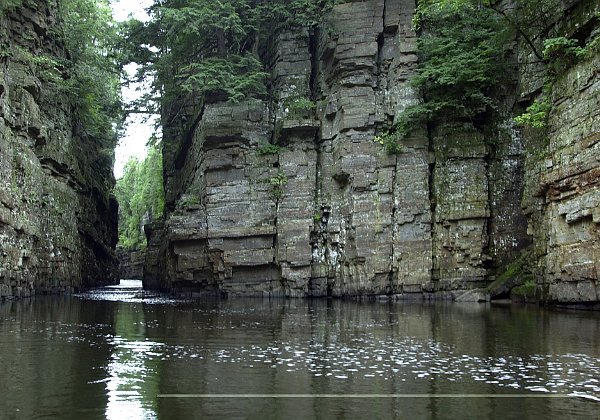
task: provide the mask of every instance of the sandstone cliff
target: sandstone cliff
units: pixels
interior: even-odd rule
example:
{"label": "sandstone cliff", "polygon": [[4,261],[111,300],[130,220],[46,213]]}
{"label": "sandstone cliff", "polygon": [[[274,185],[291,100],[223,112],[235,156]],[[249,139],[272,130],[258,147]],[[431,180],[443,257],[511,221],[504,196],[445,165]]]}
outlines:
{"label": "sandstone cliff", "polygon": [[116,244],[117,202],[110,196],[114,181],[112,170],[113,150],[100,148],[93,139],[86,135],[72,115],[71,105],[64,95],[58,95],[46,85],[40,70],[40,57],[47,56],[63,57],[65,53],[52,34],[57,24],[57,2],[50,1],[24,5],[0,17],[0,294],[1,298],[30,296],[36,293],[70,291],[84,287],[117,282],[114,249]]}
{"label": "sandstone cliff", "polygon": [[[598,300],[599,239],[598,230],[599,89],[598,57],[570,69],[559,81],[547,135],[542,147],[534,141],[538,134],[521,133],[512,123],[513,108],[538,94],[540,82],[522,64],[497,97],[505,117],[501,131],[459,122],[422,127],[403,142],[403,151],[390,156],[373,138],[392,124],[403,109],[420,99],[409,83],[417,65],[416,34],[412,28],[415,0],[365,0],[338,4],[319,30],[277,34],[269,54],[273,81],[271,101],[252,100],[239,104],[209,101],[200,108],[189,105],[186,121],[196,121],[184,135],[179,135],[178,120],[166,118],[163,147],[167,212],[165,222],[146,227],[150,243],[144,278],[148,287],[191,292],[279,296],[347,296],[362,295],[431,296],[478,299],[463,291],[487,287],[498,272],[532,244],[535,251],[528,261],[541,298],[554,301],[585,302]],[[566,8],[563,30],[587,38],[599,28],[594,2],[582,1]]]}

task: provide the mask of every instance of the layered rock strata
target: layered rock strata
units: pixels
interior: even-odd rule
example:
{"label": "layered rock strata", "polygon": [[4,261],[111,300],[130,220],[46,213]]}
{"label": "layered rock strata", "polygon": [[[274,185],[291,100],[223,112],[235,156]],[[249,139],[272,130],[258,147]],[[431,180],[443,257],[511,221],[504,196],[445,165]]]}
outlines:
{"label": "layered rock strata", "polygon": [[317,32],[279,33],[269,54],[273,78],[271,101],[252,100],[239,104],[207,101],[201,108],[187,103],[188,121],[198,122],[183,136],[171,125],[165,126],[164,159],[167,212],[164,224],[148,230],[159,247],[151,247],[146,272],[152,287],[195,293],[209,292],[233,295],[318,296],[394,295],[400,297],[462,297],[461,291],[486,287],[493,279],[493,274],[535,241],[539,266],[539,285],[550,299],[597,300],[597,296],[579,291],[597,288],[598,241],[597,218],[598,124],[597,61],[570,70],[559,87],[562,97],[555,100],[549,145],[553,161],[526,159],[528,139],[515,129],[510,115],[517,98],[518,73],[500,94],[505,120],[500,130],[482,129],[466,122],[444,123],[415,130],[397,155],[389,155],[374,138],[392,125],[404,108],[421,100],[409,83],[417,65],[417,35],[413,30],[414,0],[366,0],[338,4]]}
{"label": "layered rock strata", "polygon": [[[600,54],[596,53],[577,63],[560,75],[554,83],[551,111],[546,135],[541,136],[525,132],[528,152],[525,173],[526,184],[523,204],[529,220],[529,233],[533,236],[536,254],[534,275],[544,300],[562,303],[591,302],[600,301]],[[572,2],[564,17],[556,26],[554,34],[580,40],[588,46],[600,31],[600,6],[594,1]],[[523,83],[523,97],[527,99],[537,98],[540,91],[536,83]]]}
{"label": "layered rock strata", "polygon": [[138,250],[131,250],[117,249],[116,254],[119,262],[118,275],[119,279],[130,279],[141,280],[143,276],[146,253],[146,249]]}
{"label": "layered rock strata", "polygon": [[94,141],[78,130],[67,99],[47,85],[37,62],[43,56],[62,57],[61,47],[53,41],[51,34],[56,25],[57,3],[50,1],[23,6],[0,17],[0,296],[4,298],[29,296],[38,293],[68,292],[79,288],[116,282],[117,278],[114,248],[116,244],[117,204],[110,194],[114,181],[112,174],[112,151],[100,150]]}

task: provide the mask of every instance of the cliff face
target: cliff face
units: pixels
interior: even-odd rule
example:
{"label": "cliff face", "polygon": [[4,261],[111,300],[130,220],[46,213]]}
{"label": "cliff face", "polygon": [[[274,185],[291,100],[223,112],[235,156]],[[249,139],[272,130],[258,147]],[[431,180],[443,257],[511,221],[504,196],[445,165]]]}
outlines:
{"label": "cliff face", "polygon": [[[600,55],[596,55],[575,65],[559,77],[555,85],[547,135],[541,139],[530,133],[524,133],[527,144],[527,160],[525,170],[526,181],[523,206],[528,215],[529,225],[528,231],[533,237],[536,262],[536,278],[546,300],[561,302],[587,302],[600,300],[600,106]],[[581,40],[588,45],[600,30],[599,16],[600,7],[596,2],[572,2],[563,20],[556,25],[557,34]],[[535,83],[523,81],[523,97],[536,95]],[[523,78],[532,73],[523,70]]]}
{"label": "cliff face", "polygon": [[[242,295],[331,296],[378,294],[417,296],[432,294],[460,299],[473,299],[463,291],[488,286],[495,271],[512,260],[534,240],[539,284],[549,291],[548,299],[563,300],[568,292],[578,301],[595,300],[597,295],[573,294],[571,288],[598,287],[598,244],[597,217],[598,126],[597,61],[569,71],[560,87],[563,97],[555,99],[548,150],[553,162],[534,160],[527,141],[512,125],[512,109],[518,98],[518,73],[499,95],[506,118],[502,130],[491,130],[462,123],[423,127],[404,140],[402,152],[389,156],[374,137],[392,124],[402,110],[420,99],[409,83],[417,65],[416,36],[412,28],[415,0],[368,0],[338,4],[317,33],[280,33],[273,41],[270,53],[273,81],[271,102],[252,100],[241,104],[207,103],[197,113],[189,112],[188,121],[198,121],[184,137],[175,135],[177,123],[172,121],[164,129],[165,186],[167,206],[166,223],[147,226],[150,247],[145,276],[147,286],[191,292],[207,291]],[[566,257],[572,269],[562,269]]]}
{"label": "cliff face", "polygon": [[70,291],[83,287],[116,282],[116,259],[113,251],[116,244],[117,202],[109,196],[114,183],[112,172],[112,150],[102,150],[79,129],[71,114],[71,107],[64,95],[58,94],[47,85],[43,76],[39,58],[45,56],[63,57],[63,52],[50,35],[56,24],[57,2],[49,1],[21,7],[0,17],[0,294],[2,298],[30,296],[35,293]]}

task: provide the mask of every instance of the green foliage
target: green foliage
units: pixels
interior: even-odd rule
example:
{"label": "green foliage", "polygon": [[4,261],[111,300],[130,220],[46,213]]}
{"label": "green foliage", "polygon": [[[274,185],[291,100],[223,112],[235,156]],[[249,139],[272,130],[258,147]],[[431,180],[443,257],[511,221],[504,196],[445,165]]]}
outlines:
{"label": "green foliage", "polygon": [[418,41],[418,51],[421,59],[412,82],[414,87],[420,91],[424,100],[418,104],[407,107],[397,118],[395,125],[374,140],[385,146],[387,153],[397,153],[401,150],[400,141],[417,125],[432,121],[458,120],[475,121],[494,111],[495,107],[491,92],[500,83],[503,48],[507,34],[507,29],[500,16],[490,7],[481,7],[492,3],[464,0],[451,0],[441,1],[419,0],[414,24],[423,31]]}
{"label": "green foliage", "polygon": [[39,78],[41,82],[45,84],[49,89],[53,87],[63,89],[65,88],[65,82],[62,76],[65,64],[65,60],[60,60],[56,57],[43,53],[35,55],[28,50],[21,47],[16,47],[8,56],[12,57],[16,60],[30,67],[32,74]]}
{"label": "green foliage", "polygon": [[6,12],[14,9],[22,4],[23,0],[0,0],[0,15],[4,14]]}
{"label": "green foliage", "polygon": [[541,100],[537,100],[530,105],[523,114],[514,118],[514,120],[518,125],[525,126],[529,126],[535,128],[542,128],[546,127],[548,116],[552,106],[546,95]]}
{"label": "green foliage", "polygon": [[425,102],[417,106],[430,118],[457,118],[471,120],[494,108],[494,102],[490,95],[490,90],[499,82],[502,47],[505,37],[504,29],[497,15],[489,9],[467,4],[458,9],[453,2],[445,7],[440,6],[430,9],[428,13],[422,13],[420,18],[424,31],[418,45],[422,60],[413,83],[424,93]]}
{"label": "green foliage", "polygon": [[[57,40],[57,45],[64,47],[65,55],[58,57],[36,47],[36,34],[31,31],[24,31],[20,35],[22,40],[26,40],[31,47],[11,46],[4,36],[0,35],[0,57],[11,57],[29,66],[33,74],[42,81],[44,97],[50,101],[59,96],[66,96],[72,107],[72,112],[77,134],[86,136],[92,139],[101,147],[114,147],[122,119],[122,108],[120,98],[120,77],[119,56],[116,48],[118,37],[117,26],[113,20],[108,0],[61,0],[56,23],[48,28],[49,35]],[[13,0],[1,0],[0,11],[6,11],[19,6],[24,2]],[[38,7],[35,3],[28,0],[24,5],[31,8]]]}
{"label": "green foliage", "polygon": [[280,146],[270,143],[260,143],[256,150],[256,153],[260,156],[272,155],[276,155],[280,153],[284,149]]}
{"label": "green foliage", "polygon": [[402,145],[400,142],[402,138],[406,135],[405,129],[406,125],[395,125],[391,128],[380,135],[374,137],[373,141],[380,144],[385,148],[386,152],[391,155],[399,153],[403,150]]}
{"label": "green foliage", "polygon": [[190,193],[192,194],[187,194],[183,195],[179,201],[177,203],[177,207],[180,209],[184,209],[200,205],[200,200],[198,196],[194,193]]}
{"label": "green foliage", "polygon": [[146,240],[143,230],[143,225],[162,216],[165,207],[162,178],[162,159],[159,147],[155,146],[150,148],[147,158],[141,162],[136,159],[132,159],[126,164],[123,176],[118,180],[115,189],[115,195],[119,203],[119,245],[127,249],[140,249],[146,247]]}
{"label": "green foliage", "polygon": [[499,274],[494,282],[489,286],[488,285],[488,290],[492,290],[517,277],[522,277],[528,273],[527,265],[532,256],[530,251],[524,251],[513,261],[504,267],[504,270]]}
{"label": "green foliage", "polygon": [[291,118],[309,118],[313,117],[316,109],[316,103],[308,98],[301,96],[292,96],[284,99],[284,107],[286,111]]}
{"label": "green foliage", "polygon": [[250,53],[242,55],[236,55],[226,59],[212,57],[199,62],[189,64],[182,67],[177,77],[182,80],[180,87],[185,93],[205,94],[219,91],[223,91],[231,102],[236,102],[253,95],[263,95],[267,94],[266,85],[267,73],[263,71],[262,63]]}
{"label": "green foliage", "polygon": [[523,284],[512,289],[511,293],[522,296],[530,298],[535,298],[536,286],[535,282],[533,278],[529,277]]}
{"label": "green foliage", "polygon": [[276,174],[269,178],[267,181],[271,188],[271,194],[274,199],[279,199],[283,194],[283,190],[285,186],[288,182],[288,178],[283,171],[279,170]]}
{"label": "green foliage", "polygon": [[566,38],[566,37],[547,38],[544,42],[544,48],[542,53],[544,58],[547,62],[548,74],[550,78],[554,78],[562,73],[577,62],[579,58],[584,56],[586,49],[579,46],[576,40]]}
{"label": "green foliage", "polygon": [[63,0],[60,5],[64,21],[61,34],[56,34],[63,39],[70,57],[65,66],[67,75],[64,86],[70,97],[76,117],[80,122],[83,130],[101,144],[114,145],[117,137],[116,128],[120,127],[122,119],[122,107],[120,95],[120,57],[115,46],[118,44],[118,28],[113,20],[108,0]]}
{"label": "green foliage", "polygon": [[[128,40],[126,59],[140,64],[139,78],[154,76],[153,95],[137,106],[150,110],[167,109],[172,103],[182,104],[186,102],[198,104],[208,97],[222,98],[235,102],[251,97],[266,97],[268,73],[260,57],[267,47],[268,40],[277,30],[301,26],[311,27],[320,22],[323,14],[334,5],[334,0],[157,0],[150,9],[151,19],[148,23],[130,21],[126,26],[125,32]],[[178,109],[171,109],[173,115],[178,113]]]}
{"label": "green foliage", "polygon": [[549,38],[543,41],[544,47],[542,53],[544,59],[546,63],[547,73],[541,98],[532,103],[523,114],[514,118],[514,120],[518,125],[536,128],[545,128],[547,124],[548,116],[552,106],[550,98],[555,81],[571,67],[580,61],[588,59],[598,51],[600,44],[600,36],[597,36],[584,47],[579,45],[578,41],[564,37]]}
{"label": "green foliage", "polygon": [[416,28],[423,30],[423,35],[419,41],[419,53],[422,59],[414,83],[423,95],[424,101],[417,105],[410,107],[400,116],[399,129],[390,130],[395,134],[392,138],[381,138],[389,144],[397,143],[396,133],[407,135],[416,122],[458,119],[474,121],[496,111],[491,94],[501,83],[503,51],[512,37],[515,32],[533,56],[547,65],[548,76],[542,98],[529,106],[523,114],[514,119],[519,124],[540,128],[545,126],[551,106],[550,98],[554,79],[577,61],[593,54],[600,43],[597,37],[585,48],[578,45],[577,41],[561,37],[544,39],[561,15],[562,3],[558,0],[537,0],[517,1],[507,7],[496,0],[418,0],[414,23]]}

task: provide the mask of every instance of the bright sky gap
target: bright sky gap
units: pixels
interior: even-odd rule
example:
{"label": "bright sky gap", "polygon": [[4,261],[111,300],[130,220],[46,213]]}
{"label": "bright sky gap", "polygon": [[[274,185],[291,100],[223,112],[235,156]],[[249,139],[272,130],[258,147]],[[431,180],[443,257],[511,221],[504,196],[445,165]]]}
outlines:
{"label": "bright sky gap", "polygon": [[[114,174],[117,179],[123,175],[123,170],[126,163],[131,157],[136,157],[141,160],[146,156],[147,152],[146,144],[154,130],[154,123],[156,116],[144,122],[144,115],[138,114],[133,114],[127,118],[124,136],[120,139],[115,151],[115,159]],[[126,20],[131,16],[139,20],[145,21],[149,18],[144,9],[152,6],[152,0],[119,0],[110,3],[113,11],[113,16],[116,21],[122,21]],[[133,84],[122,88],[123,99],[126,103],[141,96],[145,88],[142,84]],[[132,64],[125,67],[126,72],[131,75],[135,72],[136,66]]]}

